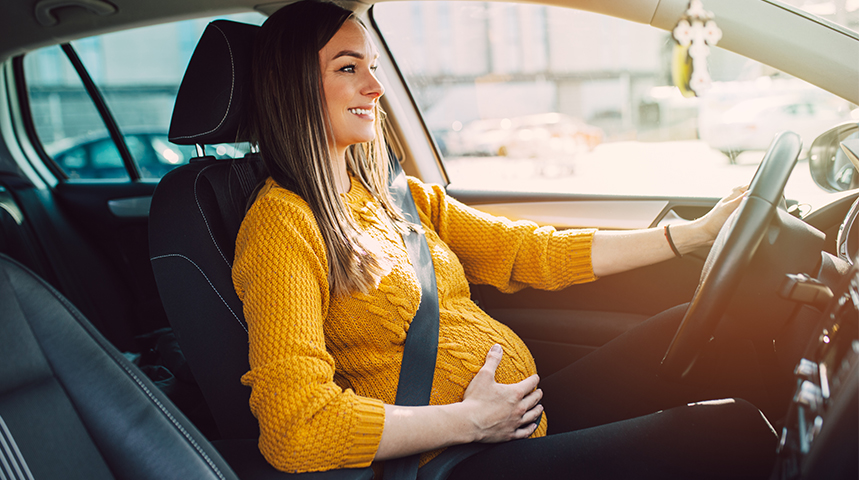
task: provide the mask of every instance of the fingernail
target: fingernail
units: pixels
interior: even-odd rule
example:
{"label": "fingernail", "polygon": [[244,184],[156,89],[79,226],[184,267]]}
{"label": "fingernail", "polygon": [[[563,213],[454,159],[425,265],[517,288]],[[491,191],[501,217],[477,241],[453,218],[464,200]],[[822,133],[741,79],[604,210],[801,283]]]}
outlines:
{"label": "fingernail", "polygon": [[491,349],[491,352],[496,353],[500,353],[502,352],[502,348],[500,344],[497,343],[496,345],[495,343]]}

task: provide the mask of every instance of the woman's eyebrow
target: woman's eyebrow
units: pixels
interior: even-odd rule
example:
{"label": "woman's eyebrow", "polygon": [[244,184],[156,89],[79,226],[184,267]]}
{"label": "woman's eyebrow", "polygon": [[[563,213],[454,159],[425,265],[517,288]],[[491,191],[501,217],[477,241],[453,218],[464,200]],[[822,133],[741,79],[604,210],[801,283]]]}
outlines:
{"label": "woman's eyebrow", "polygon": [[343,50],[336,54],[332,59],[333,60],[345,56],[353,57],[362,60],[365,58],[364,54],[356,51],[348,50]]}
{"label": "woman's eyebrow", "polygon": [[[342,50],[331,59],[334,60],[344,56],[354,57],[360,60],[366,59],[365,54],[357,51],[347,50]],[[379,57],[379,53],[373,52],[372,51],[374,60]]]}

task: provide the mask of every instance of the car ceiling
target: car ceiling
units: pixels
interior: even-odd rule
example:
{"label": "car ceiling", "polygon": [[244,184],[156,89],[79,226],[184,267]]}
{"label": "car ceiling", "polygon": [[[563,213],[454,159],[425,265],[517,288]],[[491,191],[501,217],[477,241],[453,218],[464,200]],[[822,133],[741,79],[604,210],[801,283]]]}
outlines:
{"label": "car ceiling", "polygon": [[[770,0],[704,0],[706,8],[714,12],[724,35],[719,46],[755,59],[819,86],[854,103],[858,104],[858,64],[860,57],[857,33],[811,20],[803,13]],[[134,27],[205,16],[252,11],[271,13],[290,1],[260,3],[256,0],[109,0],[109,4],[116,7],[116,13],[101,15],[93,13],[83,6],[90,4],[104,4],[106,0],[3,0],[3,13],[0,17],[0,61],[39,47],[70,41],[74,39]],[[566,6],[610,15],[668,30],[672,29],[688,5],[688,0],[547,0],[542,3]],[[43,26],[37,20],[36,10],[44,10],[51,5],[65,5],[49,11],[59,21],[53,26]],[[343,2],[349,7],[363,14],[373,2]]]}

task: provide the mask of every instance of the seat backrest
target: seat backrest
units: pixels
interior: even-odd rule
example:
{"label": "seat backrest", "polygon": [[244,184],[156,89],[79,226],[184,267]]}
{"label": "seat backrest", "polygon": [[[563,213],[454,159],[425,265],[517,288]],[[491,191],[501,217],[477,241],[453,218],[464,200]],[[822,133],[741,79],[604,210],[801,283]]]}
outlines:
{"label": "seat backrest", "polygon": [[250,388],[241,385],[239,379],[248,369],[248,336],[241,303],[233,287],[231,273],[236,238],[250,194],[263,175],[262,162],[254,155],[243,159],[230,161],[218,160],[197,161],[174,170],[164,177],[154,193],[150,211],[150,250],[152,264],[160,296],[185,357],[206,400],[222,438],[254,438],[258,436],[258,426],[249,409]]}
{"label": "seat backrest", "polygon": [[[254,154],[241,159],[223,161],[204,156],[166,174],[155,190],[150,210],[150,254],[159,294],[181,348],[211,411],[222,439],[256,438],[260,432],[249,408],[250,388],[241,385],[240,376],[248,371],[248,337],[241,304],[233,288],[231,273],[236,237],[252,192],[265,176],[263,162]],[[178,93],[169,134],[170,141],[180,144],[204,144],[243,141],[239,134],[243,105],[247,100],[246,77],[249,71],[254,38],[259,27],[218,19],[206,28],[190,61]]]}
{"label": "seat backrest", "polygon": [[82,479],[196,479],[233,480],[236,476],[206,439],[152,383],[93,327],[67,299],[21,264],[0,253],[0,478],[28,479],[51,478]]}

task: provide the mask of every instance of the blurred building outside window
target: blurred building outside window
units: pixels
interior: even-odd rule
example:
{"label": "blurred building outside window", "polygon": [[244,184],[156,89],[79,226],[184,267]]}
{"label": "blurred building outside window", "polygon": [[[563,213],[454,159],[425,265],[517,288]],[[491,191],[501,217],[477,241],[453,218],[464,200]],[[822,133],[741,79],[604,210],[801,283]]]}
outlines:
{"label": "blurred building outside window", "polygon": [[[509,3],[456,2],[383,2],[372,7],[373,18],[406,80],[443,157],[450,180],[458,186],[481,189],[528,190],[620,195],[722,196],[734,186],[749,182],[776,129],[797,130],[807,147],[814,137],[835,124],[857,118],[856,106],[781,72],[719,48],[711,49],[709,69],[715,85],[703,98],[685,98],[671,85],[670,58],[673,42],[668,33],[648,26],[587,12],[547,6]],[[796,8],[833,11],[827,20],[844,22],[845,28],[857,29],[857,3],[851,0],[813,4],[794,2]],[[800,162],[786,192],[814,205],[826,201]]]}

